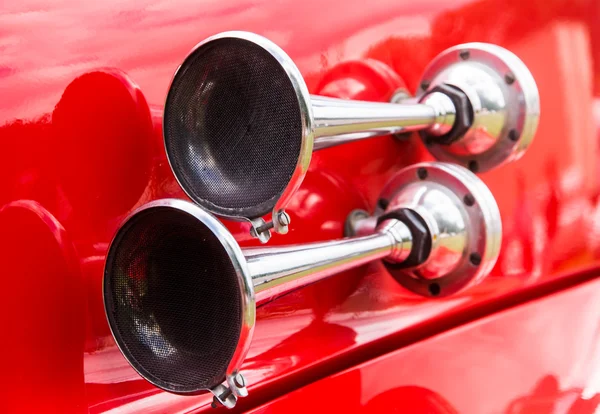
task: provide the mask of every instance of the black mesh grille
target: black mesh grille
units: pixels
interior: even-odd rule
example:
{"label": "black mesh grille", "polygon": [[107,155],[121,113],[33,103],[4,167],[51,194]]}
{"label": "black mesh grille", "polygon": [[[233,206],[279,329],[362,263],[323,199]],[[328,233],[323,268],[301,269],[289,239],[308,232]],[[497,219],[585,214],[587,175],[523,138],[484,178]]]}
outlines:
{"label": "black mesh grille", "polygon": [[300,155],[302,140],[302,119],[297,95],[289,78],[279,62],[263,48],[245,40],[228,38],[213,41],[201,47],[190,55],[179,70],[171,86],[164,112],[164,129],[166,150],[175,173],[183,187],[193,200],[216,214],[254,218],[265,215],[272,209],[291,179]]}
{"label": "black mesh grille", "polygon": [[156,207],[142,212],[129,221],[117,235],[109,253],[105,274],[104,293],[108,319],[117,342],[128,360],[146,379],[160,387],[174,392],[190,393],[211,387],[223,381],[226,369],[237,346],[241,330],[241,297],[237,276],[227,253],[217,238],[204,224],[186,213],[165,207]]}

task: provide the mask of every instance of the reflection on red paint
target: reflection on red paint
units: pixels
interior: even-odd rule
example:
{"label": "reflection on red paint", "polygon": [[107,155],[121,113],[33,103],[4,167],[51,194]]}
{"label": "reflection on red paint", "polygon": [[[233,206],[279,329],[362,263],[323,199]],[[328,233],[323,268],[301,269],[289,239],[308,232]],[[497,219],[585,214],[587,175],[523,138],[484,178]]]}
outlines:
{"label": "reflection on red paint", "polygon": [[371,59],[363,59],[365,60],[348,61],[340,63],[324,74],[316,88],[316,94],[338,98],[371,101],[380,101],[385,102],[389,101],[393,94],[399,90],[406,89],[406,85],[398,75],[388,66],[377,60]]}
{"label": "reflection on red paint", "polygon": [[[240,404],[249,409],[297,385],[344,369],[414,334],[436,332],[440,324],[469,315],[482,304],[500,300],[523,287],[573,275],[600,264],[599,232],[598,119],[592,116],[593,92],[600,90],[600,5],[592,0],[461,0],[456,2],[375,0],[359,5],[336,1],[173,1],[135,0],[131,2],[7,1],[0,14],[0,206],[31,199],[42,215],[15,206],[0,213],[3,242],[0,251],[9,288],[2,291],[2,315],[19,315],[2,322],[15,341],[2,341],[6,378],[14,378],[7,388],[10,403],[47,411],[86,408],[93,412],[183,411],[208,408],[210,396],[180,397],[157,391],[134,372],[115,347],[104,317],[101,294],[102,269],[107,245],[123,217],[144,202],[163,197],[186,198],[171,174],[162,146],[162,104],[173,72],[193,45],[209,35],[234,28],[266,35],[285,49],[301,69],[312,93],[384,101],[400,86],[413,92],[427,63],[444,48],[468,41],[491,41],[516,52],[531,69],[540,87],[542,115],[537,138],[523,159],[482,176],[499,202],[505,233],[502,254],[492,276],[482,284],[455,297],[432,301],[407,293],[376,263],[297,290],[259,309],[255,339],[243,369],[251,384],[249,397]],[[402,141],[390,137],[380,137],[316,152],[304,183],[290,204],[291,230],[287,236],[274,235],[272,245],[341,238],[346,214],[356,208],[373,210],[382,186],[398,169],[429,157],[415,136]],[[344,397],[350,412],[360,404],[378,404],[397,397],[389,376],[354,377],[352,381],[385,396],[363,398],[348,391]],[[48,222],[67,230],[79,270],[70,271],[62,254],[63,232],[49,232]],[[408,388],[416,385],[415,372],[426,382],[437,381],[440,366],[414,365],[414,372],[407,372]],[[454,372],[474,375],[493,358],[457,363]],[[248,223],[225,223],[243,245],[258,244],[248,236]],[[432,390],[454,407],[457,396],[477,402],[472,393]],[[473,337],[459,337],[453,345],[469,358]],[[521,385],[509,401],[531,394],[533,382]],[[563,385],[569,373],[555,373],[561,392],[578,388]],[[559,362],[568,355],[561,349],[547,349],[546,353]],[[540,341],[559,341],[544,329],[536,333]],[[518,335],[507,329],[504,337],[516,340],[512,354],[519,353]],[[486,342],[479,349],[482,354],[503,351]],[[78,303],[86,298],[87,312]],[[577,311],[568,316],[578,323]],[[512,380],[498,373],[497,380]]]}
{"label": "reflection on red paint", "polygon": [[[600,315],[600,281],[595,280],[588,283],[490,316],[414,343],[330,376],[317,378],[316,381],[291,390],[286,394],[251,411],[253,413],[303,413],[308,409],[320,412],[387,413],[476,414],[484,413],[529,414],[555,413],[576,414],[595,414],[600,407],[599,356],[597,349],[600,344],[600,333],[597,328]],[[583,314],[586,318],[572,318],[576,314]]]}
{"label": "reflection on red paint", "polygon": [[126,75],[115,70],[105,70],[86,73],[69,84],[52,113],[53,146],[57,155],[56,166],[61,188],[72,207],[72,215],[77,217],[78,226],[92,225],[90,218],[96,223],[128,212],[138,201],[150,180],[152,145],[152,123],[148,106],[141,91]]}
{"label": "reflection on red paint", "polygon": [[552,375],[548,375],[539,380],[532,391],[530,395],[521,397],[512,402],[508,407],[505,414],[517,414],[553,412],[563,412],[569,414],[590,414],[595,413],[600,406],[600,394],[596,394],[590,397],[582,397],[582,389],[573,388],[568,390],[561,391],[558,379]]}
{"label": "reflection on red paint", "polygon": [[0,207],[0,227],[2,231],[0,247],[0,260],[2,264],[3,286],[0,295],[0,316],[4,339],[0,343],[0,360],[4,374],[0,383],[3,390],[2,405],[4,412],[33,412],[72,413],[86,411],[85,391],[83,379],[83,346],[85,330],[83,283],[72,245],[68,235],[60,223],[36,201],[20,200]]}

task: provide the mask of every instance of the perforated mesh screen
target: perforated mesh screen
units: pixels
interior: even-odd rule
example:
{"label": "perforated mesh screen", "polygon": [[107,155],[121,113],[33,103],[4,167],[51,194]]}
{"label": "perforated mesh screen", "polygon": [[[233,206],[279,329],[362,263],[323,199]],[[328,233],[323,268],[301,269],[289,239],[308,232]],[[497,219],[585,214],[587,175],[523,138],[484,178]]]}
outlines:
{"label": "perforated mesh screen", "polygon": [[193,200],[216,214],[253,218],[262,216],[271,211],[290,181],[299,159],[303,136],[301,113],[297,95],[287,74],[274,57],[260,46],[246,40],[227,38],[210,42],[193,52],[181,66],[171,86],[164,111],[164,131],[167,154],[178,180]]}
{"label": "perforated mesh screen", "polygon": [[214,386],[224,380],[226,369],[237,346],[241,330],[241,296],[236,273],[226,252],[216,236],[202,223],[186,213],[165,207],[156,207],[141,212],[122,228],[112,244],[107,261],[104,284],[104,294],[108,319],[115,338],[128,361],[149,381],[160,387],[174,392],[189,393]]}

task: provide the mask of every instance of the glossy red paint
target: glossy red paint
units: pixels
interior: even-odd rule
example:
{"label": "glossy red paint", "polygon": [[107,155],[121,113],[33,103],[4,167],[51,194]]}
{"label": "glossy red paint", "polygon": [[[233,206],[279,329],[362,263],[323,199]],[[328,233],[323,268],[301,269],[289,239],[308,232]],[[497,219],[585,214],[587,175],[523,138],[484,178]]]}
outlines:
{"label": "glossy red paint", "polygon": [[[579,286],[476,321],[390,353],[314,383],[290,393],[251,412],[256,414],[279,413],[304,413],[308,409],[318,412],[388,413],[469,414],[494,413],[517,414],[554,413],[577,414],[595,414],[600,406],[600,332],[597,327],[600,316],[600,281],[596,280]],[[574,319],[572,315],[586,315]]]}
{"label": "glossy red paint", "polygon": [[[134,208],[155,198],[185,197],[171,173],[163,150],[161,126],[162,105],[173,71],[194,44],[209,35],[229,29],[250,30],[269,37],[283,47],[297,63],[313,93],[385,101],[399,86],[414,91],[425,64],[444,48],[467,41],[490,41],[515,51],[531,68],[541,92],[542,116],[536,140],[523,159],[482,176],[500,205],[505,233],[502,255],[491,277],[477,287],[445,300],[426,300],[403,291],[376,262],[292,293],[258,309],[255,339],[243,369],[252,387],[243,407],[252,408],[279,395],[392,350],[414,338],[440,331],[477,315],[491,303],[501,303],[524,289],[535,290],[539,283],[579,277],[580,271],[600,266],[600,220],[597,123],[593,119],[594,91],[600,92],[600,7],[592,0],[535,0],[429,1],[421,2],[378,0],[369,2],[307,1],[147,1],[87,3],[65,0],[49,2],[8,0],[0,12],[0,196],[2,231],[0,250],[6,283],[0,294],[4,332],[12,334],[2,343],[1,362],[5,370],[2,404],[24,411],[44,408],[45,412],[86,411],[93,412],[184,411],[208,408],[209,396],[183,397],[166,394],[147,384],[131,369],[116,348],[105,321],[101,297],[102,266],[108,243],[122,219]],[[273,245],[341,237],[345,216],[356,207],[372,210],[382,185],[398,169],[428,157],[415,137],[404,140],[383,137],[316,152],[305,182],[290,205],[292,224],[290,235],[273,237]],[[245,245],[251,244],[245,223],[225,223]],[[456,343],[469,348],[468,337],[457,336]],[[558,349],[545,350],[554,358],[563,358]],[[390,388],[382,379],[381,390]],[[435,369],[423,373],[435,377]],[[532,387],[520,390],[524,396]]]}
{"label": "glossy red paint", "polygon": [[[31,412],[42,411],[49,407],[54,411],[84,412],[86,408],[83,359],[85,331],[85,303],[84,284],[74,247],[65,230],[55,217],[37,202],[29,200],[19,200],[0,207],[0,223],[3,239],[11,242],[3,244],[0,254],[6,288],[0,301],[0,310],[3,338],[0,342],[0,352],[4,374],[0,382],[3,392],[1,407],[4,412]],[[53,384],[59,378],[61,392],[48,384]]]}

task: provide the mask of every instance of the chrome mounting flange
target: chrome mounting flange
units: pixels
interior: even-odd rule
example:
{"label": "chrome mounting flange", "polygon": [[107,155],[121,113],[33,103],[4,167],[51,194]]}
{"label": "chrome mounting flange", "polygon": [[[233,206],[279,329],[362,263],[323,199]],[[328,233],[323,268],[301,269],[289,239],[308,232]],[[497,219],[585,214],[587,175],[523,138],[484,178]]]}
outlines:
{"label": "chrome mounting flange", "polygon": [[[433,162],[417,164],[401,170],[387,183],[382,192],[374,216],[367,217],[356,211],[351,213],[346,223],[347,236],[368,234],[383,221],[394,217],[399,211],[406,212],[405,217],[395,217],[409,227],[413,236],[411,255],[403,263],[384,262],[388,271],[402,286],[417,294],[430,297],[447,296],[478,283],[490,273],[499,255],[502,237],[501,217],[495,199],[485,184],[468,169],[450,163]],[[426,235],[419,239],[416,234]]]}
{"label": "chrome mounting flange", "polygon": [[[429,129],[421,131],[420,135],[431,154],[439,160],[456,163],[466,167],[475,172],[484,172],[504,163],[515,160],[521,157],[534,138],[540,115],[539,93],[534,78],[525,64],[513,53],[499,46],[483,43],[467,43],[447,49],[435,58],[425,70],[417,93],[418,101],[424,103],[439,101],[439,92],[445,93],[456,107],[456,121],[452,129],[440,130]],[[469,105],[464,106],[464,98]]]}

